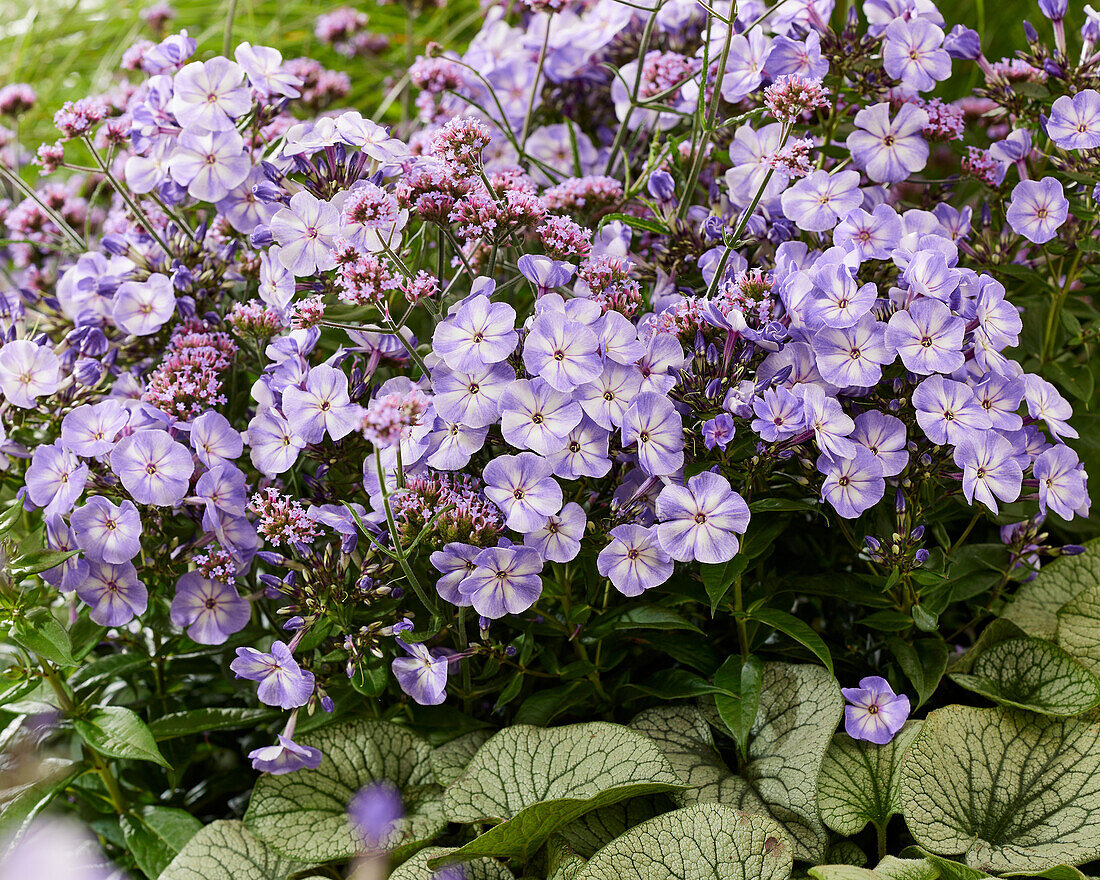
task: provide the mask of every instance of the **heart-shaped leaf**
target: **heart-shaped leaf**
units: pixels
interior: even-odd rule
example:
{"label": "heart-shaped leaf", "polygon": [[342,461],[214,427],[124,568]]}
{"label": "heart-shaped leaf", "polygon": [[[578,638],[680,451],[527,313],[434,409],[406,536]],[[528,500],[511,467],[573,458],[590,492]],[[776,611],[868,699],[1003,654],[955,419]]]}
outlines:
{"label": "heart-shaped leaf", "polygon": [[593,854],[630,829],[656,816],[674,809],[676,805],[668,793],[633,798],[587,813],[559,830],[562,841],[572,850],[584,858],[590,858]]}
{"label": "heart-shaped leaf", "polygon": [[779,826],[767,818],[749,815],[718,804],[699,804],[661,815],[630,830],[596,853],[576,875],[576,880],[666,880],[786,880],[792,871],[792,851]]}
{"label": "heart-shaped leaf", "polygon": [[[438,875],[428,864],[429,860],[444,858],[456,850],[449,848],[431,847],[420,851],[396,868],[389,876],[389,880],[434,880]],[[462,880],[514,880],[514,875],[503,863],[492,859],[484,858],[470,861],[462,866]]]}
{"label": "heart-shaped leaf", "polygon": [[[769,663],[764,666],[760,704],[748,743],[748,757],[739,774],[731,771],[716,749],[707,720],[699,710],[685,705],[660,706],[642,713],[631,722],[631,727],[654,739],[690,788],[676,797],[681,803],[716,802],[754,813],[770,815],[782,825],[798,859],[817,862],[823,858],[828,839],[817,805],[817,778],[826,751],[842,711],[843,701],[834,679],[825,669],[816,666]],[[715,717],[714,723],[724,730],[724,724]]]}
{"label": "heart-shaped leaf", "polygon": [[308,863],[350,859],[361,846],[347,816],[347,806],[355,793],[372,780],[387,780],[398,788],[404,799],[406,815],[384,844],[399,861],[433,839],[446,824],[442,809],[442,789],[435,783],[430,764],[431,747],[426,741],[403,727],[381,721],[363,720],[327,726],[300,738],[300,743],[320,749],[323,756],[319,768],[282,775],[265,775],[257,782],[244,821],[256,836],[284,854]]}
{"label": "heart-shaped leaf", "polygon": [[1100,675],[1100,580],[1079,593],[1059,610],[1057,617],[1058,622],[1057,635],[1059,644],[1096,675]]}
{"label": "heart-shaped leaf", "polygon": [[951,706],[931,712],[902,762],[901,804],[909,829],[920,845],[944,857],[962,855],[967,865],[987,872],[1037,871],[1058,863],[1080,864],[1100,855],[1100,726],[1076,719],[1060,720],[1012,709]]}
{"label": "heart-shaped leaf", "polygon": [[160,875],[158,880],[285,880],[291,874],[301,870],[305,866],[279,854],[253,836],[241,821],[215,821],[198,832],[190,839]]}
{"label": "heart-shaped leaf", "polygon": [[489,822],[500,823],[454,853],[454,861],[489,855],[530,858],[555,830],[588,812],[628,798],[681,789],[681,782],[655,743],[620,725],[597,722],[552,728],[517,725],[500,731],[480,748],[463,773],[445,792],[446,818],[460,823]]}
{"label": "heart-shaped leaf", "polygon": [[476,730],[461,736],[432,750],[430,758],[431,767],[437,783],[443,786],[449,785],[460,777],[478,749],[489,739],[491,732],[486,730]]}
{"label": "heart-shaped leaf", "polygon": [[841,864],[820,865],[809,869],[809,875],[816,880],[935,880],[940,874],[935,865],[927,859],[900,859],[888,855],[873,869]]}
{"label": "heart-shaped leaf", "polygon": [[203,828],[202,823],[185,810],[147,805],[138,812],[121,817],[120,823],[127,847],[142,870],[149,877],[158,878],[166,867],[192,838]]}
{"label": "heart-shaped leaf", "polygon": [[1086,589],[1100,582],[1100,538],[1085,543],[1085,552],[1075,556],[1061,556],[1043,567],[1035,579],[1020,586],[1013,601],[1000,616],[1018,625],[1029,635],[1053,640],[1058,626],[1058,611],[1067,603]]}
{"label": "heart-shaped leaf", "polygon": [[[1055,716],[1071,716],[1081,714],[1100,704],[1100,680],[1066,651],[1043,639],[1027,637],[1000,641],[983,649],[976,645],[950,673],[951,679],[961,686],[1000,704]],[[1092,625],[1100,624],[1098,618]]]}
{"label": "heart-shaped leaf", "polygon": [[818,781],[818,801],[822,818],[831,829],[845,835],[855,835],[870,822],[884,829],[891,816],[900,811],[899,787],[902,758],[920,730],[921,722],[909,721],[888,744],[881,746],[854,739],[846,734],[835,735],[824,759]]}

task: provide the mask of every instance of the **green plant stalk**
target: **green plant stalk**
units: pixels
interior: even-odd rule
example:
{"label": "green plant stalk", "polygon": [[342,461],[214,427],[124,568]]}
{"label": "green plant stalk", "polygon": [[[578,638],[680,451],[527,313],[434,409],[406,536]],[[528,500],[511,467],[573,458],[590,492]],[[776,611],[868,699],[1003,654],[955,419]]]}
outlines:
{"label": "green plant stalk", "polygon": [[16,174],[0,162],[0,174],[26,197],[34,201],[51,219],[71,242],[82,251],[87,251],[87,244],[59,213],[42,201],[34,190],[28,185]]}
{"label": "green plant stalk", "polygon": [[233,28],[238,0],[229,0],[223,35],[223,55],[228,58],[231,57]]}
{"label": "green plant stalk", "polygon": [[376,467],[380,483],[380,488],[383,500],[383,505],[388,527],[394,547],[393,554],[414,591],[434,619],[437,615],[435,605],[429,599],[427,594],[410,565],[400,542],[400,537],[389,501],[389,491],[386,485],[384,470],[381,461],[380,451],[376,447],[375,454]]}
{"label": "green plant stalk", "polygon": [[92,156],[96,164],[111,185],[131,210],[137,220],[151,237],[161,248],[170,259],[174,256],[172,252],[154,229],[143,211],[113,174],[109,167],[100,155],[89,137],[85,135],[82,139]]}

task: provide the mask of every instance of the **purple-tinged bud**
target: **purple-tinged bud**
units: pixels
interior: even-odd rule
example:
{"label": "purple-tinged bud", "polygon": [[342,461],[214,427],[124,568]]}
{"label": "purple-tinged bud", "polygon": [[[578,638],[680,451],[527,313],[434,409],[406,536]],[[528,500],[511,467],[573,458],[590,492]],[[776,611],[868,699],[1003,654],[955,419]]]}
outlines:
{"label": "purple-tinged bud", "polygon": [[850,29],[854,29],[858,27],[859,23],[859,16],[855,5],[854,4],[848,7],[846,27]]}
{"label": "purple-tinged bud", "polygon": [[919,461],[922,467],[929,467],[932,462],[931,456],[927,453],[923,453],[920,457]]}
{"label": "purple-tinged bud", "polygon": [[393,587],[390,593],[390,596],[395,599],[401,599],[404,594],[404,589],[401,587]]}
{"label": "purple-tinged bud", "polygon": [[1051,58],[1046,58],[1043,63],[1043,69],[1048,75],[1057,79],[1065,78],[1065,69]]}
{"label": "purple-tinged bud", "polygon": [[[980,215],[982,228],[988,228],[992,223],[992,215],[991,208],[988,202],[983,202],[981,209]],[[1044,127],[1045,132],[1045,123],[1043,123]]]}
{"label": "purple-tinged bud", "polygon": [[919,525],[910,531],[910,539],[914,541],[918,541],[922,540],[925,533],[925,525]]}
{"label": "purple-tinged bud", "polygon": [[518,651],[516,647],[510,645],[505,648],[505,655],[509,657],[513,657],[517,655]]}
{"label": "purple-tinged bud", "polygon": [[281,567],[285,565],[286,561],[285,557],[276,552],[270,551],[264,551],[262,550],[257,552],[257,556],[263,561],[271,565]]}
{"label": "purple-tinged bud", "polygon": [[184,201],[187,196],[187,189],[170,180],[158,184],[157,191],[162,201],[171,206],[177,205]]}
{"label": "purple-tinged bud", "polygon": [[117,233],[113,233],[105,236],[100,240],[101,247],[109,253],[116,256],[122,256],[128,253],[130,246],[125,237]]}
{"label": "purple-tinged bud", "polygon": [[895,494],[895,511],[900,514],[904,514],[907,509],[907,504],[904,492],[899,487]]}
{"label": "purple-tinged bud", "polygon": [[265,177],[270,181],[277,184],[284,179],[284,175],[276,165],[265,160],[261,162],[261,169]]}
{"label": "purple-tinged bud", "polygon": [[864,542],[867,547],[872,550],[877,551],[881,549],[881,542],[877,538],[868,535],[864,537]]}
{"label": "purple-tinged bud", "polygon": [[1055,22],[1059,22],[1064,19],[1068,5],[1068,0],[1038,0],[1038,5],[1041,12],[1048,19]]}
{"label": "purple-tinged bud", "polygon": [[1086,20],[1081,29],[1081,35],[1083,40],[1088,44],[1094,44],[1100,41],[1100,17],[1094,11],[1090,14],[1091,7],[1086,7]]}
{"label": "purple-tinged bud", "polygon": [[723,236],[726,224],[722,217],[711,215],[706,218],[702,225],[702,230],[704,238],[712,240],[721,240]]}
{"label": "purple-tinged bud", "polygon": [[956,25],[946,36],[943,43],[943,48],[951,58],[959,60],[975,60],[980,57],[982,51],[980,37],[977,32],[962,25]]}
{"label": "purple-tinged bud", "polygon": [[675,182],[671,174],[665,171],[657,171],[650,175],[647,184],[647,188],[650,194],[659,201],[664,202],[671,202],[675,196]]}
{"label": "purple-tinged bud", "polygon": [[274,183],[268,180],[264,180],[252,186],[252,192],[258,199],[266,204],[279,203],[285,203],[289,201],[287,193],[280,187]]}
{"label": "purple-tinged bud", "polygon": [[173,269],[171,275],[173,286],[176,290],[182,291],[189,289],[193,282],[194,278],[189,268],[181,264],[177,264]]}
{"label": "purple-tinged bud", "polygon": [[102,297],[113,297],[113,296],[122,282],[120,277],[112,275],[104,275],[95,280],[95,288],[96,294]]}
{"label": "purple-tinged bud", "polygon": [[320,704],[323,711],[330,714],[334,711],[335,705],[332,697],[327,694],[321,697]]}
{"label": "purple-tinged bud", "polygon": [[305,624],[304,617],[297,615],[290,618],[283,623],[283,629],[285,630],[294,632],[300,630]]}
{"label": "purple-tinged bud", "polygon": [[708,398],[716,400],[719,397],[721,389],[721,378],[716,378],[707,383],[705,390],[705,394]]}
{"label": "purple-tinged bud", "polygon": [[83,386],[90,387],[96,385],[102,377],[105,371],[104,366],[99,362],[91,358],[83,357],[77,360],[72,371],[76,382]]}
{"label": "purple-tinged bud", "polygon": [[257,249],[267,247],[274,243],[273,234],[268,226],[258,225],[250,235],[250,246]]}
{"label": "purple-tinged bud", "polygon": [[1085,548],[1080,545],[1071,544],[1065,545],[1060,549],[1060,555],[1067,556],[1074,556],[1079,555],[1085,552]]}
{"label": "purple-tinged bud", "polygon": [[919,565],[923,565],[928,559],[931,553],[926,549],[921,547],[914,556],[915,562]]}
{"label": "purple-tinged bud", "polygon": [[1023,24],[1025,33],[1025,37],[1029,44],[1035,44],[1040,40],[1037,32],[1033,25],[1028,21],[1024,19]]}
{"label": "purple-tinged bud", "polygon": [[714,365],[718,363],[719,357],[719,352],[716,344],[712,343],[706,347],[706,360],[708,364]]}

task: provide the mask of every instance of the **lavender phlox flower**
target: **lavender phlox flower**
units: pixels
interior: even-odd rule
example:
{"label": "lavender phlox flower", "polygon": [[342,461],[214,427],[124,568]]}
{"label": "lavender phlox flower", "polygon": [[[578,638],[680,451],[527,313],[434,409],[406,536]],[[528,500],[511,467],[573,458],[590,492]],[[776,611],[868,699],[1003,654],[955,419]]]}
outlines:
{"label": "lavender phlox flower", "polygon": [[859,173],[847,169],[830,175],[828,171],[818,170],[799,180],[789,189],[784,192],[781,199],[783,213],[801,229],[813,232],[823,232],[833,228],[842,216],[846,216],[862,203],[862,195],[858,189]]}
{"label": "lavender phlox flower", "polygon": [[313,694],[315,681],[313,672],[302,670],[294,658],[292,650],[283,641],[274,641],[269,654],[249,647],[236,648],[236,657],[229,666],[238,678],[259,682],[257,694],[262,703],[284,709],[291,709],[305,705]]}
{"label": "lavender phlox flower", "polygon": [[908,309],[899,311],[890,317],[885,334],[886,346],[898,354],[909,371],[924,375],[935,373],[950,374],[962,367],[965,360],[962,352],[965,322],[951,313],[950,309],[937,299],[920,298],[909,305]]}
{"label": "lavender phlox flower", "polygon": [[597,478],[605,476],[612,466],[608,455],[610,431],[602,427],[586,416],[570,432],[565,439],[565,444],[562,449],[547,456],[547,461],[551,464],[555,476],[569,480],[591,477]]}
{"label": "lavender phlox flower", "polygon": [[185,129],[208,132],[231,131],[234,126],[233,120],[247,113],[252,107],[251,94],[243,83],[244,73],[239,64],[219,56],[204,62],[193,62],[182,68],[173,78],[173,96],[167,107]]}
{"label": "lavender phlox flower", "polygon": [[518,449],[530,449],[542,455],[549,455],[565,447],[566,437],[579,423],[582,417],[582,408],[572,396],[557,391],[541,378],[532,380],[518,379],[506,389],[500,400],[502,435],[507,442]]}
{"label": "lavender phlox flower", "polygon": [[408,154],[408,146],[399,139],[391,136],[389,128],[364,118],[358,111],[348,110],[336,117],[335,126],[337,131],[346,144],[356,147],[370,158],[379,163],[388,164],[397,162]]}
{"label": "lavender phlox flower", "polygon": [[[738,127],[729,148],[731,168],[723,175],[730,203],[743,210],[750,204],[771,170],[768,160],[780,147],[783,127],[782,123],[774,122],[754,130],[749,124]],[[759,203],[770,209],[776,206],[779,198],[788,185],[790,179],[779,170],[775,170],[768,179]]]}
{"label": "lavender phlox flower", "polygon": [[301,95],[299,88],[303,83],[302,79],[286,71],[282,66],[283,62],[282,55],[277,49],[265,46],[253,46],[248,42],[242,42],[235,48],[234,57],[246,76],[250,85],[261,97],[269,99],[274,96],[297,98]]}
{"label": "lavender phlox flower", "polygon": [[276,744],[258,748],[250,752],[248,756],[251,760],[253,769],[260,772],[282,775],[304,769],[314,770],[319,767],[323,756],[320,750],[313,747],[301,745],[294,742],[287,734],[278,734]]}
{"label": "lavender phlox flower", "polygon": [[1007,137],[992,144],[989,151],[994,158],[1004,162],[1017,162],[1026,159],[1030,154],[1032,147],[1032,140],[1031,133],[1026,129],[1015,129]]}
{"label": "lavender phlox flower", "polygon": [[432,564],[441,575],[436,582],[436,592],[446,601],[455,606],[470,606],[470,599],[459,591],[458,587],[462,580],[474,570],[476,566],[474,561],[483,548],[460,542],[450,542],[441,549],[431,553],[430,560]]}
{"label": "lavender phlox flower", "polygon": [[923,19],[906,20],[898,18],[887,27],[882,51],[883,67],[890,76],[901,80],[903,85],[918,92],[931,90],[937,82],[947,79],[951,73],[951,60],[946,51],[941,48],[945,34],[939,27],[931,22]]}
{"label": "lavender phlox flower", "polygon": [[952,296],[958,289],[961,275],[960,271],[950,266],[942,252],[927,250],[918,253],[912,257],[902,276],[912,291],[923,296],[937,299],[945,303],[950,303]]}
{"label": "lavender phlox flower", "polygon": [[292,430],[308,443],[319,443],[327,433],[333,440],[339,440],[346,436],[358,426],[361,408],[350,401],[347,374],[325,363],[312,368],[307,375],[304,388],[290,387],[283,391],[283,411]]}
{"label": "lavender phlox flower", "polygon": [[906,722],[911,710],[909,698],[904,695],[896,695],[886,680],[876,675],[860,679],[859,688],[841,688],[842,694],[850,705],[845,706],[845,729],[850,737],[880,745],[889,743]]}
{"label": "lavender phlox flower", "polygon": [[176,298],[171,279],[163,273],[153,273],[144,281],[127,281],[120,284],[113,298],[113,317],[117,325],[126,332],[136,336],[150,335],[158,332],[176,311]]}
{"label": "lavender phlox flower", "polygon": [[598,554],[597,567],[600,574],[610,579],[614,587],[623,595],[634,597],[641,595],[644,591],[663,584],[672,575],[674,563],[661,546],[657,534],[657,529],[634,524],[616,526],[608,533],[613,540]]}
{"label": "lavender phlox flower", "polygon": [[561,511],[563,499],[561,488],[552,475],[552,467],[546,460],[532,452],[524,452],[517,455],[499,456],[488,463],[484,469],[485,495],[506,515],[508,528],[525,533],[543,527],[546,517]]}
{"label": "lavender phlox flower", "polygon": [[[772,50],[772,42],[758,27],[745,34],[736,34],[730,42],[730,49],[720,90],[723,98],[732,103],[736,103],[756,90],[763,82],[765,66]],[[725,36],[718,37],[718,33],[725,27],[712,29],[712,47],[715,43],[719,49]],[[712,50],[711,59],[716,58],[719,52]]]}
{"label": "lavender phlox flower", "polygon": [[684,462],[684,445],[682,420],[671,401],[665,396],[651,392],[643,391],[634,397],[624,416],[621,429],[622,445],[626,447],[636,443],[639,464],[646,473],[652,476],[662,476],[674,473],[682,467]]}
{"label": "lavender phlox flower", "polygon": [[242,435],[233,428],[226,417],[214,411],[207,411],[195,419],[191,426],[190,437],[191,444],[199,461],[208,467],[213,467],[231,462],[242,454],[244,445]]}
{"label": "lavender phlox flower", "polygon": [[194,493],[197,499],[206,505],[208,512],[211,508],[232,516],[244,516],[247,500],[246,478],[242,471],[230,463],[216,466],[205,471],[196,482]]}
{"label": "lavender phlox flower", "polygon": [[739,548],[738,535],[744,534],[749,524],[749,509],[743,498],[733,490],[725,477],[707,470],[690,478],[686,486],[666,485],[657,498],[656,511],[659,522],[657,533],[661,547],[672,559],[685,562],[693,560],[713,564],[728,561],[735,556]]}
{"label": "lavender phlox flower", "polygon": [[866,314],[855,325],[844,328],[820,328],[814,338],[813,345],[818,368],[825,380],[839,387],[870,387],[877,384],[882,374],[882,367],[894,361],[895,355],[884,342],[886,326],[875,319],[873,315]]}
{"label": "lavender phlox flower", "polygon": [[848,437],[854,429],[854,422],[844,411],[836,398],[827,395],[825,389],[816,385],[801,384],[794,389],[794,394],[801,399],[803,405],[804,423],[804,430],[812,431],[820,452],[839,458],[851,458],[856,452],[856,446]]}
{"label": "lavender phlox flower", "polygon": [[425,460],[428,465],[437,470],[449,471],[464,468],[468,463],[473,455],[483,447],[488,434],[489,426],[475,428],[455,422],[450,422],[437,417],[435,421],[434,430],[429,443],[431,450]]}
{"label": "lavender phlox flower", "polygon": [[665,394],[676,385],[677,380],[673,372],[684,367],[688,363],[682,347],[674,334],[656,333],[649,339],[647,352],[636,362],[642,378],[641,391]]}
{"label": "lavender phlox flower", "polygon": [[[126,880],[116,866],[104,856],[96,839],[85,827],[71,820],[46,815],[28,819],[26,826],[18,834],[6,836],[4,853],[0,858],[0,877],[4,880],[24,880],[28,878],[82,880]],[[30,719],[26,720],[25,729],[31,729]]]}
{"label": "lavender phlox flower", "polygon": [[890,119],[890,104],[883,102],[861,110],[854,117],[855,130],[848,137],[846,143],[857,166],[863,169],[871,180],[880,183],[899,183],[926,166],[930,149],[921,133],[928,123],[928,113],[911,103],[902,104],[894,118]]}
{"label": "lavender phlox flower", "polygon": [[975,306],[975,317],[979,325],[976,332],[985,335],[996,349],[1016,346],[1019,342],[1019,335],[1022,330],[1022,320],[1019,310],[1005,298],[1005,288],[1001,283],[986,275],[980,275],[979,280],[979,291]]}
{"label": "lavender phlox flower", "polygon": [[1064,445],[1054,445],[1040,454],[1034,463],[1033,474],[1038,483],[1040,510],[1045,513],[1049,510],[1070,521],[1076,512],[1088,503],[1084,473],[1076,453]]}
{"label": "lavender phlox flower", "polygon": [[735,425],[730,415],[723,413],[703,423],[702,432],[706,448],[712,450],[717,446],[724,451],[735,435]]}
{"label": "lavender phlox flower", "polygon": [[505,362],[485,366],[469,372],[452,370],[437,365],[431,372],[434,406],[437,414],[447,421],[459,423],[471,428],[483,428],[495,423],[500,413],[498,403],[505,390],[516,377],[512,368]]}
{"label": "lavender phlox flower", "polygon": [[543,559],[552,562],[563,563],[572,561],[580,551],[587,520],[584,510],[574,502],[569,502],[564,506],[559,514],[550,515],[542,528],[524,534],[524,546],[535,549]]}
{"label": "lavender phlox flower", "polygon": [[0,349],[0,388],[6,400],[16,407],[30,409],[35,407],[37,398],[50,395],[57,391],[61,383],[60,373],[61,361],[49,345],[38,345],[26,339],[18,339],[6,343]]}
{"label": "lavender phlox flower", "polygon": [[334,268],[336,260],[331,248],[334,238],[340,231],[340,214],[336,206],[318,199],[310,193],[303,190],[296,193],[291,197],[290,204],[277,212],[270,223],[272,235],[281,247],[278,254],[279,262],[297,277],[303,277]]}
{"label": "lavender phlox flower", "polygon": [[1061,148],[1067,150],[1088,150],[1100,146],[1100,93],[1093,89],[1084,89],[1073,95],[1061,95],[1054,101],[1046,125],[1046,133]]}
{"label": "lavender phlox flower", "polygon": [[246,433],[250,459],[255,467],[266,476],[272,477],[285,472],[293,466],[306,443],[290,426],[289,422],[275,408],[268,408],[261,411],[250,421]]}
{"label": "lavender phlox flower", "polygon": [[872,453],[881,462],[883,477],[892,477],[902,473],[909,461],[905,424],[896,417],[873,410],[869,410],[858,415],[853,422],[855,426],[849,438]]}
{"label": "lavender phlox flower", "polygon": [[980,404],[990,417],[992,428],[1002,431],[1018,431],[1022,426],[1022,418],[1017,412],[1023,399],[1024,391],[1024,382],[1019,378],[1003,376],[990,372],[984,375],[979,382],[972,386],[975,395]]}
{"label": "lavender phlox flower", "polygon": [[92,561],[88,563],[87,578],[77,586],[77,596],[91,608],[90,617],[94,623],[109,627],[123,626],[147,609],[148,593],[142,581],[138,579],[136,567],[130,562],[118,564]]}
{"label": "lavender phlox flower", "polygon": [[765,74],[771,78],[791,74],[820,79],[828,73],[829,67],[828,61],[822,57],[820,46],[820,32],[811,29],[802,40],[797,40],[781,34],[775,37],[772,42],[772,48],[765,62]]}
{"label": "lavender phlox flower", "polygon": [[621,427],[623,418],[627,409],[642,387],[642,376],[637,368],[608,361],[605,365],[598,378],[577,388],[573,395],[586,415],[602,427],[609,430]]}
{"label": "lavender phlox flower", "polygon": [[637,327],[619,311],[609,310],[594,322],[593,327],[599,339],[601,353],[606,360],[625,365],[632,365],[647,353],[646,345],[638,340]]}
{"label": "lavender phlox flower", "polygon": [[139,513],[133,502],[125,499],[117,506],[102,496],[93,496],[82,506],[74,511],[70,519],[73,534],[77,544],[89,561],[119,564],[128,562],[141,552],[142,525]]}
{"label": "lavender phlox flower", "polygon": [[751,424],[752,429],[768,444],[788,439],[801,431],[804,425],[803,404],[801,399],[785,387],[769,388],[765,389],[761,395],[752,399],[752,410],[755,416]]}
{"label": "lavender phlox flower", "polygon": [[457,312],[436,326],[433,336],[433,349],[452,370],[468,372],[503,361],[514,351],[518,341],[518,334],[515,329],[516,313],[511,305],[501,302],[491,302],[487,296],[479,295],[465,301]]}
{"label": "lavender phlox flower", "polygon": [[459,591],[468,598],[479,615],[495,620],[510,614],[517,614],[530,608],[540,596],[542,588],[540,573],[543,567],[543,561],[538,552],[528,547],[512,546],[488,548],[481,551],[475,559],[475,569],[458,586]]}
{"label": "lavender phlox flower", "polygon": [[1065,198],[1062,183],[1053,177],[1045,177],[1041,180],[1022,180],[1013,188],[1006,218],[1013,231],[1036,244],[1045,244],[1055,237],[1057,231],[1067,220],[1069,213],[1069,201]]}
{"label": "lavender phlox flower", "polygon": [[912,399],[918,423],[932,442],[941,445],[948,443],[958,445],[970,431],[990,429],[992,425],[990,418],[968,385],[934,374],[921,382],[913,392]]}
{"label": "lavender phlox flower", "polygon": [[812,303],[812,314],[830,328],[848,328],[857,324],[871,309],[878,297],[877,286],[870,282],[860,286],[843,265],[832,264],[815,273],[814,281],[818,292]]}
{"label": "lavender phlox flower", "polygon": [[856,518],[881,500],[885,491],[881,460],[862,445],[853,445],[854,452],[850,456],[842,457],[824,454],[818,457],[816,464],[817,470],[824,475],[821,497],[831,505],[842,518],[849,519]]}
{"label": "lavender phlox flower", "polygon": [[67,514],[83,493],[88,478],[89,468],[72,452],[58,442],[51,444],[42,444],[35,449],[25,475],[27,495],[32,503],[44,509],[45,515]]}
{"label": "lavender phlox flower", "polygon": [[965,60],[978,60],[982,55],[980,36],[977,32],[958,23],[944,37],[943,48],[952,59]]}
{"label": "lavender phlox flower", "polygon": [[1020,466],[1013,457],[1011,443],[994,430],[968,432],[953,451],[953,458],[956,464],[963,469],[963,492],[968,502],[973,503],[975,499],[991,510],[994,514],[998,513],[997,499],[1007,503],[1017,500],[1020,494],[1023,474]]}
{"label": "lavender phlox flower", "polygon": [[396,642],[409,656],[395,658],[391,664],[391,669],[401,689],[417,703],[421,705],[439,705],[446,701],[446,688],[448,676],[449,662],[446,654],[438,650],[431,651],[422,643],[409,644],[397,637]]}
{"label": "lavender phlox flower", "polygon": [[185,131],[179,136],[174,150],[168,161],[168,167],[173,181],[181,187],[186,187],[189,195],[199,201],[218,202],[245,181],[252,169],[251,160],[245,151],[242,137],[232,127],[228,130],[210,131]]}
{"label": "lavender phlox flower", "polygon": [[186,630],[189,637],[198,644],[219,645],[247,625],[251,612],[249,603],[240,597],[233,585],[207,579],[198,572],[187,572],[177,581],[176,592],[171,604],[170,615],[173,624]]}
{"label": "lavender phlox flower", "polygon": [[1023,398],[1027,405],[1029,414],[1032,418],[1042,420],[1052,436],[1060,440],[1079,437],[1078,433],[1067,421],[1072,415],[1072,407],[1050,382],[1034,374],[1023,374],[1024,391]]}
{"label": "lavender phlox flower", "polygon": [[[82,556],[76,555],[68,558],[58,565],[41,573],[42,579],[66,593],[70,592],[86,580],[90,564]],[[74,532],[59,514],[44,516],[46,528],[46,545],[48,549],[63,552],[79,549]]]}
{"label": "lavender phlox flower", "polygon": [[191,454],[186,447],[175,441],[164,431],[153,429],[143,429],[123,438],[110,453],[110,467],[137,503],[170,507],[179,503],[187,493],[194,466]]}

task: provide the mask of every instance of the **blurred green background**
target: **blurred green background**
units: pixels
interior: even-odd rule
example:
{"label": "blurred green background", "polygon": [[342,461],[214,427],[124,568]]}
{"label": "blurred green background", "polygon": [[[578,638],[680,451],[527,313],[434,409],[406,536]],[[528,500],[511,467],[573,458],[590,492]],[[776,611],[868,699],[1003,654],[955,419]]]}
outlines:
{"label": "blurred green background", "polygon": [[[154,36],[139,15],[150,3],[140,0],[0,0],[0,83],[29,82],[37,89],[41,101],[22,121],[21,141],[32,151],[42,139],[54,139],[50,118],[63,101],[106,88],[118,73],[121,54],[134,40]],[[404,7],[398,3],[380,5],[372,0],[236,0],[232,33],[233,45],[242,40],[276,46],[287,58],[308,54],[330,68],[346,71],[351,77],[353,91],[347,103],[369,114],[381,103],[389,85],[404,74],[407,45]],[[960,0],[940,5],[949,25],[962,22],[981,32],[988,57],[995,60],[1023,43],[1022,20],[1029,17],[1037,26],[1044,24],[1033,0]],[[391,48],[378,58],[346,59],[315,39],[312,25],[318,15],[342,5],[352,6],[370,15],[369,30],[391,36]],[[412,24],[413,52],[420,52],[430,39],[449,47],[468,39],[482,16],[476,0],[450,0],[445,7],[420,14]],[[178,14],[170,29],[186,28],[199,42],[200,54],[222,51],[226,19],[234,0],[177,0],[171,4]],[[974,82],[958,82],[949,91],[964,94]],[[1075,16],[1071,9],[1069,25],[1075,29]]]}

